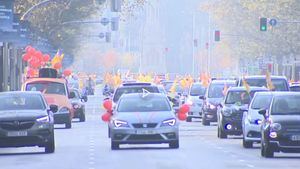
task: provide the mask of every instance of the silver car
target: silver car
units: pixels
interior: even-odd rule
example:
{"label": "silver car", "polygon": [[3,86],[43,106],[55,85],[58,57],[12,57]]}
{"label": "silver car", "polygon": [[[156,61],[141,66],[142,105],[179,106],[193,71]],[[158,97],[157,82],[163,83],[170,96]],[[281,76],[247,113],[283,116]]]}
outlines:
{"label": "silver car", "polygon": [[271,102],[273,96],[273,92],[256,92],[249,106],[248,112],[244,112],[243,117],[242,123],[243,131],[243,147],[245,148],[249,148],[253,147],[253,143],[259,143],[261,140],[261,123],[264,117],[258,113],[259,110],[266,109],[268,108]]}
{"label": "silver car", "polygon": [[119,101],[109,124],[110,129],[111,133],[111,150],[119,149],[119,144],[157,144],[168,143],[170,148],[179,148],[179,127],[178,121],[170,104],[167,97],[163,94],[155,93],[136,93],[132,94],[128,94],[122,95]]}
{"label": "silver car", "polygon": [[187,122],[191,122],[193,118],[201,118],[202,114],[203,99],[202,101],[199,97],[205,95],[206,89],[201,83],[193,83],[190,88],[189,93],[185,102],[185,103],[190,105],[190,110],[188,113]]}

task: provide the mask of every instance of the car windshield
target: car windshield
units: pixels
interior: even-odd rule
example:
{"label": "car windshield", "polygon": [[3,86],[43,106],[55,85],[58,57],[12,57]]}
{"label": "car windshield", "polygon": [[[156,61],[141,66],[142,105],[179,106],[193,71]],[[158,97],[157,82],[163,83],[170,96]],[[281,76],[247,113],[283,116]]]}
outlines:
{"label": "car windshield", "polygon": [[256,110],[262,109],[266,109],[268,108],[270,104],[272,99],[272,95],[259,95],[255,97],[254,98],[252,102],[251,109],[258,109]]}
{"label": "car windshield", "polygon": [[194,85],[196,84],[192,85],[190,92],[190,95],[193,96],[201,96],[205,95],[206,89],[206,88],[201,85]]}
{"label": "car windshield", "polygon": [[[177,82],[175,88],[176,93],[183,93],[184,91],[184,90]],[[174,83],[167,83],[165,86],[166,91],[170,92],[171,89]]]}
{"label": "car windshield", "polygon": [[[271,80],[273,84],[273,87],[274,85],[276,91],[287,91],[289,90],[287,84],[286,80],[284,79],[273,79]],[[246,83],[247,82],[249,86],[266,87],[267,87],[267,84],[266,79],[246,79]]]}
{"label": "car windshield", "polygon": [[8,95],[0,95],[0,101],[1,99],[0,106],[0,111],[11,110],[43,110],[45,109],[45,105],[41,96],[36,94],[35,95],[31,94],[25,95],[27,94],[12,94]]}
{"label": "car windshield", "polygon": [[279,96],[275,97],[273,101],[271,114],[274,115],[300,115],[300,105],[299,107],[300,99],[300,95],[285,95],[283,96]]}
{"label": "car windshield", "polygon": [[220,98],[224,97],[224,89],[227,87],[228,88],[235,85],[233,84],[211,84],[208,90],[209,90],[208,93],[208,98]]}
{"label": "car windshield", "polygon": [[140,86],[136,87],[122,87],[117,89],[114,95],[113,100],[115,103],[118,102],[118,101],[123,94],[136,93],[143,93],[143,89],[146,90],[151,93],[159,93],[159,91],[157,87],[149,86]]}
{"label": "car windshield", "polygon": [[249,104],[251,99],[250,100],[250,95],[245,91],[232,91],[228,92],[225,102],[225,104],[236,104],[240,105],[245,104]]}
{"label": "car windshield", "polygon": [[166,98],[162,97],[153,97],[149,98],[136,97],[132,98],[125,98],[120,100],[118,107],[118,112],[144,112],[163,111],[171,111],[171,108],[169,102]]}
{"label": "car windshield", "polygon": [[52,94],[65,95],[66,97],[66,89],[64,84],[63,83],[51,82],[33,82],[35,83],[31,83],[27,84],[26,89],[26,91],[39,91],[43,93],[44,94]]}

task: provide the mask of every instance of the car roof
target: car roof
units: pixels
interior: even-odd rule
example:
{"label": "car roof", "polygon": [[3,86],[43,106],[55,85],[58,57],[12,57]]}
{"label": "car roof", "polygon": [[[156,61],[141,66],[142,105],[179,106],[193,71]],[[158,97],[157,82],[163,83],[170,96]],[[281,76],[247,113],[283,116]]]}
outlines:
{"label": "car roof", "polygon": [[[245,76],[245,79],[266,79],[266,76],[264,75],[255,75],[251,76]],[[286,79],[286,77],[284,76],[277,76],[271,75],[271,79]],[[242,76],[241,79],[243,78]]]}
{"label": "car roof", "polygon": [[67,83],[66,79],[60,78],[31,78],[33,79],[28,79],[25,83],[40,82],[41,81],[52,82],[63,83]]}
{"label": "car roof", "polygon": [[37,91],[9,91],[7,92],[0,92],[0,95],[13,95],[14,93],[14,95],[18,94],[19,95],[23,94],[34,95],[42,95],[41,92]]}
{"label": "car roof", "polygon": [[234,80],[214,80],[210,83],[213,84],[234,84],[237,82]]}
{"label": "car roof", "polygon": [[296,96],[294,95],[299,96],[300,96],[300,92],[293,92],[287,91],[289,92],[273,92],[274,97],[279,96]]}
{"label": "car roof", "polygon": [[[268,91],[268,89],[264,87],[249,87],[250,91]],[[230,91],[246,91],[246,89],[243,85],[243,87],[231,87],[227,90]]]}
{"label": "car roof", "polygon": [[[139,97],[137,98],[143,97],[143,95],[143,93],[130,93],[128,94],[124,94],[120,97],[123,99],[130,98],[135,98]],[[158,97],[162,98],[166,98],[166,95],[161,93],[146,93],[148,94],[144,96],[144,98],[151,98],[153,97],[160,98]]]}
{"label": "car roof", "polygon": [[255,96],[256,95],[273,95],[274,93],[275,92],[267,91],[264,91],[260,92],[256,92]]}

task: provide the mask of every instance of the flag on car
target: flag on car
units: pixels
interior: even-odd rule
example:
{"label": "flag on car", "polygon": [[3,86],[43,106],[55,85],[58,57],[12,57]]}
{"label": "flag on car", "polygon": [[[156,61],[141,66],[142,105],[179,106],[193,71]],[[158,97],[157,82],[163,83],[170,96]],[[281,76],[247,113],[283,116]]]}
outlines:
{"label": "flag on car", "polygon": [[245,78],[244,76],[242,80],[243,86],[245,86],[247,93],[250,93],[250,87]]}
{"label": "flag on car", "polygon": [[275,88],[272,82],[270,73],[268,72],[270,71],[267,71],[266,76],[267,88],[272,91],[272,90],[276,89]]}

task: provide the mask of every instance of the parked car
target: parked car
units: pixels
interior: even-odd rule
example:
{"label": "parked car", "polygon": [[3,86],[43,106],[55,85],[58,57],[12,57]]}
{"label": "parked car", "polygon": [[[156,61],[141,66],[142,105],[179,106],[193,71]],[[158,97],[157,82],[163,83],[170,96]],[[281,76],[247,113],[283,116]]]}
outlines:
{"label": "parked car", "polygon": [[50,105],[50,108],[47,104],[46,101],[40,92],[5,92],[0,94],[0,147],[23,147],[34,146],[45,147],[45,153],[53,153],[55,150],[54,127],[53,114],[57,111],[58,107],[55,105]]}
{"label": "parked car", "polygon": [[169,148],[179,148],[179,134],[178,122],[176,117],[167,97],[165,95],[158,93],[151,93],[146,96],[140,93],[136,93],[132,94],[126,94],[121,97],[116,108],[113,113],[109,127],[111,131],[111,150],[119,149],[119,144],[160,144],[165,143],[169,144]]}
{"label": "parked car", "polygon": [[86,120],[85,109],[85,101],[86,103],[88,99],[87,96],[81,96],[80,92],[78,91],[80,90],[74,89],[70,89],[70,100],[74,110],[74,118],[79,118],[80,123],[81,122],[84,122]]}
{"label": "parked car", "polygon": [[211,122],[217,122],[217,107],[221,102],[223,99],[225,95],[224,91],[228,88],[236,85],[236,82],[232,80],[213,80],[209,85],[209,86],[204,96],[200,96],[199,98],[203,100],[202,113],[202,124],[206,126],[211,124],[209,123]]}
{"label": "parked car", "polygon": [[67,128],[71,128],[72,126],[72,120],[74,116],[74,110],[71,103],[69,99],[69,93],[66,80],[65,79],[53,78],[34,78],[27,80],[24,84],[22,88],[23,91],[40,91],[44,96],[49,106],[50,105],[56,105],[60,108],[59,109],[55,114],[54,112],[54,123],[57,124],[65,124],[66,129]]}
{"label": "parked car", "polygon": [[242,135],[242,121],[244,112],[248,110],[248,106],[250,103],[253,96],[256,92],[268,91],[269,90],[263,87],[250,87],[248,92],[245,87],[232,87],[228,89],[228,90],[224,100],[218,107],[218,114],[217,112],[218,120],[218,137],[221,138],[227,138],[228,135]]}
{"label": "parked car", "polygon": [[258,113],[259,110],[268,108],[271,102],[273,96],[273,92],[256,92],[254,96],[249,106],[249,107],[248,111],[245,111],[243,115],[242,128],[243,126],[243,147],[246,148],[251,148],[253,147],[253,143],[260,143],[261,139],[261,123],[263,119],[263,116]]}
{"label": "parked car", "polygon": [[273,98],[270,105],[268,109],[263,109],[258,112],[265,117],[262,123],[261,132],[262,136],[261,145],[261,156],[269,158],[274,156],[274,152],[299,153],[300,153],[300,105],[299,107],[300,99],[300,93],[296,92],[277,92],[273,94]]}
{"label": "parked car", "polygon": [[[271,76],[271,81],[275,89],[273,90],[276,91],[289,91],[289,85],[288,81],[285,76]],[[263,87],[267,87],[267,83],[266,76],[260,75],[256,76],[248,76],[244,77],[245,80],[249,86]],[[243,77],[242,77],[237,80],[237,86],[244,86],[243,81]]]}
{"label": "parked car", "polygon": [[206,89],[201,83],[193,83],[190,88],[189,91],[188,95],[185,102],[186,103],[190,105],[190,110],[188,113],[187,122],[191,122],[193,118],[201,118],[202,116],[202,112],[203,100],[202,100],[198,97],[205,95]]}

